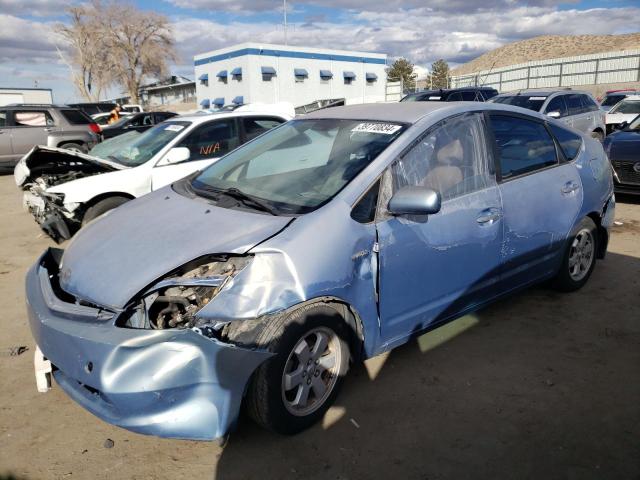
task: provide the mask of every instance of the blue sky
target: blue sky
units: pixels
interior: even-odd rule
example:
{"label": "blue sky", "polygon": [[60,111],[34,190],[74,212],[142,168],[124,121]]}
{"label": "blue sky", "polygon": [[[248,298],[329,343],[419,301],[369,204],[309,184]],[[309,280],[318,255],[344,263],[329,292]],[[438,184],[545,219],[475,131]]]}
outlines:
{"label": "blue sky", "polygon": [[[640,31],[640,1],[623,0],[558,2],[553,0],[534,0],[526,2],[510,0],[354,0],[318,0],[311,2],[288,2],[289,44],[387,53],[390,57],[405,56],[418,65],[426,68],[440,57],[454,65],[465,62],[487,51],[510,42],[545,34],[620,34]],[[250,41],[282,43],[282,0],[133,0],[134,4],[143,10],[152,10],[166,15],[171,22],[180,61],[170,67],[174,73],[193,78],[193,55],[241,42]],[[51,30],[55,23],[65,21],[64,11],[70,1],[58,0],[0,0],[0,86],[27,87],[39,86],[53,89],[55,102],[67,102],[78,99],[69,79],[69,69],[60,59],[56,46],[64,52],[65,47]]]}

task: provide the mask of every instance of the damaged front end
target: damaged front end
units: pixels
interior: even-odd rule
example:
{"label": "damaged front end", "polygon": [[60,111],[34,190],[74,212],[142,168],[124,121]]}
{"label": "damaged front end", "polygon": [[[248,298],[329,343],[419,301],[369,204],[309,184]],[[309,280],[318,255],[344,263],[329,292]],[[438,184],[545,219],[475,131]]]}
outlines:
{"label": "damaged front end", "polygon": [[217,325],[199,318],[198,312],[249,261],[247,257],[206,258],[185,266],[160,280],[123,309],[106,308],[77,299],[63,290],[59,283],[61,250],[49,249],[28,272],[26,283],[29,320],[34,337],[43,354],[51,363],[54,377],[63,390],[86,409],[107,422],[139,433],[175,438],[210,440],[226,436],[236,423],[246,385],[255,369],[273,354],[261,350],[242,348],[220,340],[216,332]]}
{"label": "damaged front end", "polygon": [[64,193],[50,190],[54,187],[86,177],[124,168],[118,164],[77,152],[73,152],[60,148],[36,146],[22,158],[15,168],[14,175],[17,186],[24,191],[23,206],[34,218],[45,233],[58,243],[70,238],[74,231],[81,226],[81,210],[79,203],[65,203]]}

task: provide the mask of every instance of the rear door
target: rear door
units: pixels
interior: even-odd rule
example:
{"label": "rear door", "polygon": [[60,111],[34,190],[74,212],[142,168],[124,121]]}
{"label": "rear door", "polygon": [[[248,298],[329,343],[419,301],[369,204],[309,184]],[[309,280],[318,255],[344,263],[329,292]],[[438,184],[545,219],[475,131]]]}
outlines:
{"label": "rear door", "polygon": [[11,138],[11,131],[8,127],[8,112],[5,110],[0,110],[0,165],[13,164],[15,158],[13,152]]}
{"label": "rear door", "polygon": [[558,148],[545,123],[541,120],[509,113],[491,113],[489,117],[495,140],[494,154],[497,162],[500,194],[503,202],[505,232],[503,254],[504,269],[503,280],[509,286],[514,288],[533,282],[554,272],[562,255],[564,243],[575,222],[582,203],[582,190],[580,177],[574,162],[560,162],[561,156]]}
{"label": "rear door", "polygon": [[485,135],[485,121],[482,113],[469,113],[447,119],[427,131],[391,168],[393,192],[407,186],[426,186],[440,192],[442,199],[441,211],[428,217],[404,216],[388,217],[377,222],[379,253],[380,290],[379,297],[382,338],[389,347],[399,343],[406,337],[429,326],[449,319],[496,294],[495,283],[499,276],[503,233],[501,201]]}
{"label": "rear door", "polygon": [[10,125],[13,153],[16,157],[20,157],[29,151],[34,145],[47,145],[47,138],[50,132],[54,131],[56,127],[55,121],[48,111],[44,110],[14,110],[9,113],[13,117]]}
{"label": "rear door", "polygon": [[236,118],[223,118],[198,125],[173,147],[187,147],[190,151],[190,156],[188,160],[178,164],[162,165],[162,158],[152,170],[152,190],[155,190],[206,167],[222,156],[238,147],[240,143],[239,129]]}

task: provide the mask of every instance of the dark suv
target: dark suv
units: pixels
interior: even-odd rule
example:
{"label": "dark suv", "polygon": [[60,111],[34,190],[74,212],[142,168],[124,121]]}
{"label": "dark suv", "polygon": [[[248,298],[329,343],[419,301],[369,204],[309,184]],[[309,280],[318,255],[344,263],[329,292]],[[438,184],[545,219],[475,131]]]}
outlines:
{"label": "dark suv", "polygon": [[440,101],[444,102],[463,101],[478,101],[483,102],[497,95],[498,91],[494,88],[490,87],[460,87],[462,88],[448,89],[428,90],[407,95],[400,100],[401,102],[424,101]]}
{"label": "dark suv", "polygon": [[99,127],[82,111],[70,107],[45,104],[40,105],[30,104],[16,104],[0,107],[0,168],[4,169],[13,167],[22,156],[28,152],[36,145],[45,145],[51,147],[60,147],[77,151],[86,152],[98,142]]}

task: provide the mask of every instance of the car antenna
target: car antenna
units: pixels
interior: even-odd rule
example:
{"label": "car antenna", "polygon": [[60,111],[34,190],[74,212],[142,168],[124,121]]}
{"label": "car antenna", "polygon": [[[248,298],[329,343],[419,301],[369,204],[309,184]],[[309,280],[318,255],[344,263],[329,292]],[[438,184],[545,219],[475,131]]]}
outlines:
{"label": "car antenna", "polygon": [[484,77],[483,81],[481,82],[480,87],[483,87],[488,77],[491,73],[494,67],[497,62],[497,58],[493,63],[488,71]]}

